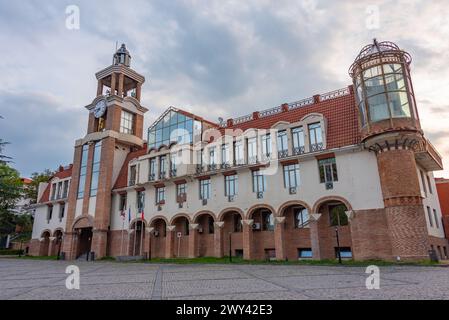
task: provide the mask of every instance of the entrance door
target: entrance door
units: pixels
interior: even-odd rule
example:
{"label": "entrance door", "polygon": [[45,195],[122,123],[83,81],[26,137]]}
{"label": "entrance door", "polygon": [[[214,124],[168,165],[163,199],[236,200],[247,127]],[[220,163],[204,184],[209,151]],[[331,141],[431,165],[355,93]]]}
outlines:
{"label": "entrance door", "polygon": [[89,253],[91,249],[92,235],[92,228],[82,228],[79,237],[78,253],[77,256],[78,257],[82,255],[87,254]]}

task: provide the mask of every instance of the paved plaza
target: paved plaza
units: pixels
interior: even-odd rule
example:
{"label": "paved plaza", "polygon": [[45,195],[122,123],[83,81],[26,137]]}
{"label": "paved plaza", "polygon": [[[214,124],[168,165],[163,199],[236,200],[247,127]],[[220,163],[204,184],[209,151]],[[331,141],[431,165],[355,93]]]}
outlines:
{"label": "paved plaza", "polygon": [[[128,299],[212,299],[216,300],[235,299],[403,299],[449,299],[449,268],[443,267],[408,266],[380,267],[380,289],[367,290],[365,283],[368,276],[365,272],[365,267],[284,265],[181,265],[103,262],[80,262],[7,259],[3,258],[0,262],[0,299]],[[66,289],[66,267],[72,264],[78,265],[80,272],[80,290],[70,290]]]}

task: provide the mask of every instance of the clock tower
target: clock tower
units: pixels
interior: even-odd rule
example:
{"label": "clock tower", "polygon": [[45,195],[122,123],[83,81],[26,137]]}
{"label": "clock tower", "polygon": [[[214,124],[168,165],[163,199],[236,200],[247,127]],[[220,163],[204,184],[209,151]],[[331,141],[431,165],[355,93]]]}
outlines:
{"label": "clock tower", "polygon": [[93,252],[98,259],[107,255],[108,234],[110,227],[111,203],[111,191],[127,154],[131,151],[143,147],[143,124],[144,114],[149,110],[141,105],[141,88],[146,79],[131,68],[131,56],[124,43],[113,56],[113,64],[95,74],[98,82],[96,96],[90,104],[85,107],[88,111],[88,123],[86,135],[75,142],[72,179],[68,202],[66,232],[64,238],[63,250],[67,259],[74,259],[88,255]]}

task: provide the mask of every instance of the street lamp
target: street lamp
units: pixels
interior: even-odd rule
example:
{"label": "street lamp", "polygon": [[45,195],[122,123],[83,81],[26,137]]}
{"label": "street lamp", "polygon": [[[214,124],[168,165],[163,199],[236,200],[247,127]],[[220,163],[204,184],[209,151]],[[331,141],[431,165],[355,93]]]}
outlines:
{"label": "street lamp", "polygon": [[229,232],[229,260],[232,264],[232,232]]}
{"label": "street lamp", "polygon": [[337,244],[337,249],[338,263],[341,264],[342,264],[341,254],[340,249],[339,237],[338,226],[335,227],[335,228]]}

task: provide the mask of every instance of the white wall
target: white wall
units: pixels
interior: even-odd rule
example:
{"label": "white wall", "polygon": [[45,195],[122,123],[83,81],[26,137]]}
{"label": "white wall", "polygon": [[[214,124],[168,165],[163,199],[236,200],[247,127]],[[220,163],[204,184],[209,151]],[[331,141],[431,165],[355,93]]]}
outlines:
{"label": "white wall", "polygon": [[[157,215],[164,215],[169,219],[179,213],[186,213],[192,216],[202,210],[210,210],[217,215],[224,209],[230,207],[239,207],[245,212],[252,206],[259,203],[264,203],[273,206],[276,210],[284,203],[291,200],[300,200],[305,202],[312,208],[316,201],[325,196],[339,196],[348,200],[354,210],[365,209],[384,208],[376,159],[374,154],[367,151],[345,151],[345,153],[336,153],[336,160],[339,180],[335,182],[333,190],[326,190],[324,183],[320,183],[319,179],[318,162],[314,157],[300,161],[300,185],[296,194],[292,195],[284,187],[282,166],[279,166],[275,174],[267,177],[267,188],[263,199],[257,199],[256,194],[252,192],[252,180],[251,171],[247,168],[238,169],[238,194],[232,203],[224,196],[224,177],[221,173],[211,176],[212,188],[211,197],[205,207],[199,199],[199,180],[187,177],[187,201],[180,210],[176,201],[176,185],[171,182],[166,182],[166,203],[162,207],[162,211],[158,211],[155,202],[155,187],[149,184],[145,184],[145,217],[147,221]],[[118,208],[119,195],[114,193],[111,217],[111,230],[121,229],[122,225]],[[134,219],[137,210],[136,201],[136,193],[133,189],[129,189],[127,197],[128,205],[132,211],[132,219]],[[140,178],[148,177],[147,159],[140,161],[146,163],[141,165]]]}
{"label": "white wall", "polygon": [[51,220],[47,222],[47,218],[48,206],[46,205],[40,205],[36,207],[32,235],[32,239],[39,239],[43,231],[47,229],[51,231],[51,236],[53,236],[54,231],[59,228],[65,229],[66,224],[67,210],[68,207],[66,203],[64,218],[60,221],[59,217],[60,203],[53,203],[53,212]]}

